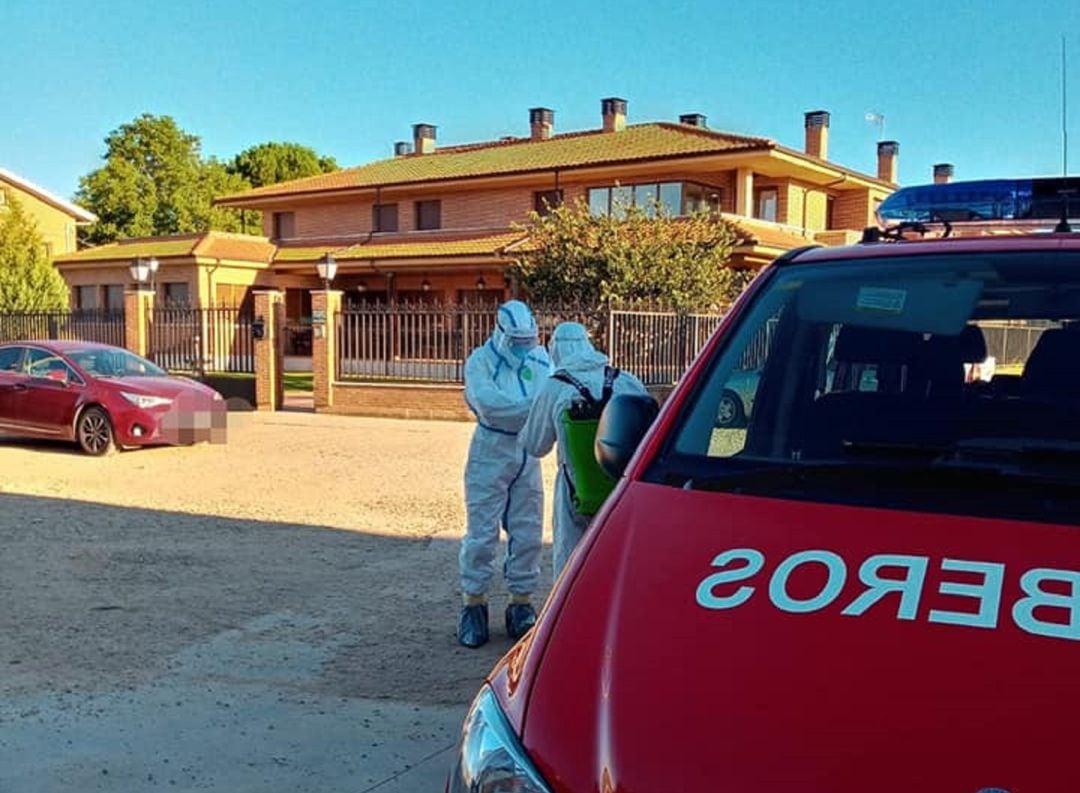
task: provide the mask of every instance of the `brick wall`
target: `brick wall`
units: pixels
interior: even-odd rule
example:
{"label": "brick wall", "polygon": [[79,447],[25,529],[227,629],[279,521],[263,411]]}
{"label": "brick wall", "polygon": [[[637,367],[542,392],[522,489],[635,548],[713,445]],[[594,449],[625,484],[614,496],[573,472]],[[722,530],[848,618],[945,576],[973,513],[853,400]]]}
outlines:
{"label": "brick wall", "polygon": [[849,191],[840,194],[836,199],[834,211],[834,228],[839,229],[862,229],[872,223],[870,194],[865,191]]}
{"label": "brick wall", "polygon": [[323,412],[341,413],[394,418],[425,419],[472,420],[472,415],[466,407],[463,396],[463,389],[459,386],[376,384],[344,384],[336,383],[333,387],[334,393],[332,406]]}

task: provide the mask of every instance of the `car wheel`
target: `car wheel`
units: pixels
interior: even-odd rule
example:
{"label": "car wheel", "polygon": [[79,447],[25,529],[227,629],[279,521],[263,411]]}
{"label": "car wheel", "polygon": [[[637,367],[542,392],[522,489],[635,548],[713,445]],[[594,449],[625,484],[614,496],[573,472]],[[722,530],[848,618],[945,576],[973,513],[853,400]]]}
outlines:
{"label": "car wheel", "polygon": [[93,456],[104,456],[115,449],[115,438],[110,418],[104,410],[98,407],[89,407],[80,414],[76,427],[76,434],[78,443],[83,452]]}
{"label": "car wheel", "polygon": [[716,427],[731,428],[743,426],[745,420],[745,412],[742,402],[736,393],[730,390],[725,390],[722,395],[717,410]]}

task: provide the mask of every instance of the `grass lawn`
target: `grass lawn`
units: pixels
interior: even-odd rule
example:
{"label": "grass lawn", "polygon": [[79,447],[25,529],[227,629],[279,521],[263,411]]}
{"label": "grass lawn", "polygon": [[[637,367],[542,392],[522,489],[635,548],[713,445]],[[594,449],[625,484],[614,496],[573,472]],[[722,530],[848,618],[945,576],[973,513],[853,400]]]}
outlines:
{"label": "grass lawn", "polygon": [[313,374],[309,372],[285,372],[283,376],[285,390],[301,391],[305,391],[309,392],[313,391]]}

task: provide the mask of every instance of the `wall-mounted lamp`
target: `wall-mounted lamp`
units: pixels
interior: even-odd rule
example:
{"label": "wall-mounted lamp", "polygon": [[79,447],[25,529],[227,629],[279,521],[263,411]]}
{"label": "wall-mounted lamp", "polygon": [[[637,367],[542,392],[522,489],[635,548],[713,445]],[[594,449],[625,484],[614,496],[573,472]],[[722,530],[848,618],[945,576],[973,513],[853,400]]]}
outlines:
{"label": "wall-mounted lamp", "polygon": [[486,289],[486,282],[482,275],[476,281],[476,289],[482,291]]}
{"label": "wall-mounted lamp", "polygon": [[421,284],[421,289],[426,292],[431,290],[432,286],[429,280],[426,277]]}

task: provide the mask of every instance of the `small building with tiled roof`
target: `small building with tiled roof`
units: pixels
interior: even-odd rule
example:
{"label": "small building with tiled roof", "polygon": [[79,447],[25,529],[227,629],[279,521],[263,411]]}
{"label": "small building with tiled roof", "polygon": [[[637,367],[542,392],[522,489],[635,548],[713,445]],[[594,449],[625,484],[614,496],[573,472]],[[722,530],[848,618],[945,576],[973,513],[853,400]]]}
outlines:
{"label": "small building with tiled roof", "polygon": [[141,259],[158,261],[153,284],[159,300],[166,304],[240,306],[250,302],[252,287],[272,288],[277,285],[271,264],[276,247],[267,238],[212,231],[202,233],[130,239],[93,247],[55,258],[54,263],[72,289],[72,307],[83,310],[96,309],[123,310],[125,289],[130,286],[129,268],[132,262]]}
{"label": "small building with tiled roof", "polygon": [[0,166],[0,212],[6,211],[8,204],[17,201],[27,216],[33,220],[45,246],[45,254],[50,257],[74,252],[77,248],[77,227],[97,221],[96,216],[83,208]]}
{"label": "small building with tiled roof", "polygon": [[[395,143],[393,157],[334,172],[263,187],[220,198],[216,205],[262,212],[264,234],[242,252],[238,235],[208,234],[179,254],[153,253],[162,262],[158,278],[188,278],[187,294],[201,303],[237,299],[228,285],[272,286],[285,290],[288,319],[301,322],[311,314],[310,291],[321,287],[315,264],[330,254],[339,264],[333,284],[351,300],[499,300],[513,290],[505,274],[524,249],[521,227],[532,211],[581,200],[595,213],[607,213],[622,202],[660,201],[674,216],[710,208],[730,220],[741,232],[731,266],[755,268],[800,245],[850,243],[873,219],[875,206],[895,189],[898,146],[889,140],[878,144],[878,173],[864,174],[828,159],[829,113],[819,110],[804,115],[805,147],[799,152],[770,139],[709,129],[703,115],[687,114],[674,121],[628,124],[625,99],[603,99],[599,128],[556,134],[552,110],[533,107],[529,112],[529,134],[473,144],[438,146],[434,125],[415,124],[412,140]],[[119,279],[124,258],[149,255],[130,242],[65,257],[58,262],[71,284],[90,287],[90,273],[108,260]],[[137,243],[170,246],[168,239]],[[230,256],[215,252],[220,245],[228,245]]]}

